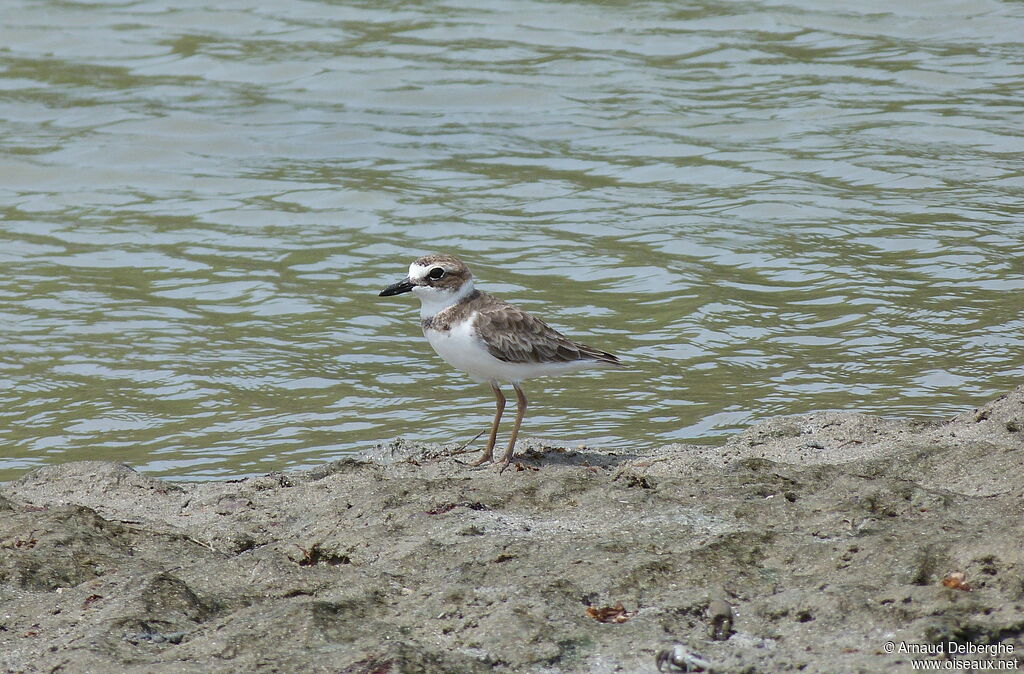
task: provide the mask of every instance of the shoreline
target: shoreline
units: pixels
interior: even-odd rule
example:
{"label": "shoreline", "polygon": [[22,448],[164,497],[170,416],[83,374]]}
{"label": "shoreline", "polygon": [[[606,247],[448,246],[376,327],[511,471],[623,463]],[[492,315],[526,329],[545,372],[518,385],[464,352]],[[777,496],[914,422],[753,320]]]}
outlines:
{"label": "shoreline", "polygon": [[[837,672],[910,671],[914,647],[950,643],[986,646],[954,657],[987,658],[997,644],[1004,650],[993,659],[1024,662],[1024,389],[1020,388],[949,420],[914,421],[832,412],[766,420],[716,445],[672,445],[636,452],[567,447],[537,439],[522,439],[515,463],[500,476],[495,468],[469,469],[449,456],[454,447],[398,441],[314,469],[218,482],[171,482],[139,474],[121,463],[81,462],[42,467],[0,487],[0,661],[5,671],[235,672],[240,671],[383,672],[655,672],[658,653],[698,655],[719,672]],[[682,671],[663,655],[665,671]]]}

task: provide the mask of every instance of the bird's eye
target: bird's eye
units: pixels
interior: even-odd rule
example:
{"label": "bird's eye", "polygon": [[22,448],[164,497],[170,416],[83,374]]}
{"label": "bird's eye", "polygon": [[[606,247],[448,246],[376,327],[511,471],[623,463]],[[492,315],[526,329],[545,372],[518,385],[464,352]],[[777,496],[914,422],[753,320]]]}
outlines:
{"label": "bird's eye", "polygon": [[444,269],[440,267],[435,267],[428,272],[428,277],[433,280],[439,279],[443,277],[445,273]]}

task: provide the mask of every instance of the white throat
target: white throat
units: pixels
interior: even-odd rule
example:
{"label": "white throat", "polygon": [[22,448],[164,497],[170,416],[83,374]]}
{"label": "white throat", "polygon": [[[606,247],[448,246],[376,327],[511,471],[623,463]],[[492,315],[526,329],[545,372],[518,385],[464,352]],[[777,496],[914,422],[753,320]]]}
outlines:
{"label": "white throat", "polygon": [[413,293],[421,300],[421,320],[431,318],[446,309],[458,303],[473,292],[474,288],[473,280],[469,279],[454,291],[426,286],[417,286],[413,288]]}

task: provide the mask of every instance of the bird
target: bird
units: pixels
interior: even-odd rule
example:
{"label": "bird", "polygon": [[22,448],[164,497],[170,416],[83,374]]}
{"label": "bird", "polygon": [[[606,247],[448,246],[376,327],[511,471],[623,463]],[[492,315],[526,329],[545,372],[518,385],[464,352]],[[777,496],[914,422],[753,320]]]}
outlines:
{"label": "bird", "polygon": [[517,413],[507,448],[498,465],[503,472],[512,460],[516,441],[528,403],[521,385],[527,379],[565,374],[593,367],[622,367],[619,357],[568,338],[540,319],[513,305],[476,288],[473,274],[463,261],[451,254],[437,253],[420,257],[410,264],[407,277],[388,286],[378,293],[382,298],[411,292],[419,298],[421,325],[424,335],[437,354],[451,366],[466,373],[473,381],[489,384],[495,397],[496,409],[487,444],[482,455],[469,466],[479,466],[493,461],[499,425],[507,402],[500,384],[511,384],[517,398]]}

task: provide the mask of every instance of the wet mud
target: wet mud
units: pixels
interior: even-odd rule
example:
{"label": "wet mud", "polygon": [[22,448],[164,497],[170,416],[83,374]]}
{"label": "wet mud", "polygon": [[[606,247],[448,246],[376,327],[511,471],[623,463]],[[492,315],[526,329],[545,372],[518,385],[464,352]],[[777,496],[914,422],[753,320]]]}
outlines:
{"label": "wet mud", "polygon": [[1003,649],[993,658],[1024,666],[1024,387],[954,418],[924,423],[834,412],[768,420],[716,447],[680,445],[617,453],[532,439],[521,442],[518,459],[506,472],[465,467],[450,447],[398,441],[312,470],[215,483],[175,483],[147,477],[120,463],[80,462],[42,468],[0,488],[0,667],[9,672],[554,672],[644,672],[700,669],[722,672],[911,672],[909,647],[933,652],[922,657],[941,660],[951,644]]}

